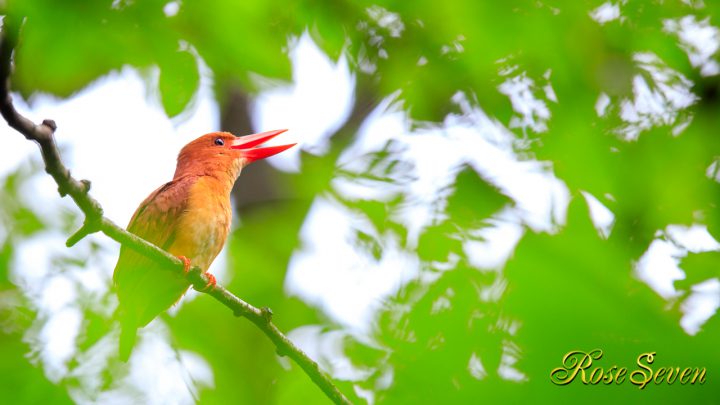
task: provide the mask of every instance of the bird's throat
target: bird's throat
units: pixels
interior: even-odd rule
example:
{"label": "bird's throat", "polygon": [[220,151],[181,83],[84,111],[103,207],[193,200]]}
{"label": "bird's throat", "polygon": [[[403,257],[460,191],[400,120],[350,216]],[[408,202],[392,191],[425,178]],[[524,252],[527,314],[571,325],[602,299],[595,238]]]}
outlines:
{"label": "bird's throat", "polygon": [[245,162],[241,159],[194,160],[188,159],[179,159],[173,179],[176,179],[187,176],[208,177],[215,181],[218,188],[217,191],[222,193],[222,195],[228,195],[232,189],[235,182],[239,176]]}

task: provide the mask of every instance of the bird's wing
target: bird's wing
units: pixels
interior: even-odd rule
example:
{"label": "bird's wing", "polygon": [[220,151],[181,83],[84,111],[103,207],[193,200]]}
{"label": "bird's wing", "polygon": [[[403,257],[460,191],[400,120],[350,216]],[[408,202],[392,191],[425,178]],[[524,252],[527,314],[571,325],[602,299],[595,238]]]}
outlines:
{"label": "bird's wing", "polygon": [[[122,246],[113,277],[124,316],[131,323],[141,326],[145,324],[149,307],[162,307],[153,316],[172,305],[172,296],[182,294],[187,287],[183,281],[179,280],[155,261],[126,246]],[[171,246],[176,236],[178,219],[186,209],[191,187],[198,178],[194,176],[185,176],[165,184],[149,195],[137,209],[128,226],[129,231],[166,250]],[[172,291],[160,291],[167,289]]]}
{"label": "bird's wing", "polygon": [[147,240],[164,249],[168,248],[175,238],[176,226],[176,221],[187,207],[191,187],[198,178],[194,176],[186,176],[167,183],[150,194],[137,209],[128,226],[129,231]]}

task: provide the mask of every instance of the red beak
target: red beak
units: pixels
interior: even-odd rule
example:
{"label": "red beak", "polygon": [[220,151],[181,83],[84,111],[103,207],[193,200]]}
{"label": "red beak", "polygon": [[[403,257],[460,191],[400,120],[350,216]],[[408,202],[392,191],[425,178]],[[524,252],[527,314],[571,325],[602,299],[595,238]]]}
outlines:
{"label": "red beak", "polygon": [[272,156],[288,149],[296,144],[292,144],[264,147],[255,147],[266,142],[280,134],[287,131],[287,129],[281,129],[250,135],[239,137],[233,141],[230,147],[241,151],[241,155],[250,162],[266,158]]}

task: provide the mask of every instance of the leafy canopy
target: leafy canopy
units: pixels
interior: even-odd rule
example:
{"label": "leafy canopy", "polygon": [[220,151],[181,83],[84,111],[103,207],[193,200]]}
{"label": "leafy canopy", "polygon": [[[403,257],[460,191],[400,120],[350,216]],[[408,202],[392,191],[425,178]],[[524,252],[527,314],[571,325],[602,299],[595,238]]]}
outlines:
{"label": "leafy canopy", "polygon": [[[666,1],[603,3],[596,1],[330,1],[99,1],[9,0],[2,5],[6,15],[26,18],[17,50],[12,86],[26,98],[42,92],[68,98],[104,75],[128,65],[142,70],[157,68],[160,76],[150,84],[170,118],[188,109],[199,86],[201,65],[212,72],[219,102],[225,102],[224,87],[233,85],[254,96],[270,84],[291,79],[288,41],[306,31],[332,60],[347,57],[356,80],[356,97],[368,92],[375,103],[390,97],[416,128],[440,129],[446,117],[465,115],[460,98],[495,121],[492,125],[511,130],[510,152],[521,162],[540,162],[568,187],[570,199],[566,220],[561,218],[548,233],[529,226],[518,211],[517,198],[470,164],[454,168],[452,185],[435,197],[432,220],[413,237],[401,217],[415,202],[409,187],[415,168],[396,147],[374,151],[354,170],[337,165],[337,158],[358,134],[334,138],[326,156],[303,155],[302,174],[284,179],[300,198],[284,203],[283,219],[261,209],[248,216],[231,241],[231,266],[237,274],[228,287],[247,300],[272,307],[283,330],[319,323],[323,333],[343,332],[342,352],[364,374],[341,384],[345,393],[386,403],[512,401],[546,398],[562,400],[660,400],[664,402],[708,401],[716,397],[718,381],[709,371],[704,387],[650,386],[641,392],[636,386],[589,387],[578,383],[562,388],[549,383],[549,373],[569,350],[603,348],[609,364],[632,367],[638,354],[656,350],[658,365],[698,366],[717,371],[718,316],[712,316],[693,337],[681,329],[682,304],[695,284],[718,278],[717,251],[690,253],[666,234],[669,225],[702,225],[717,239],[719,235],[717,160],[718,96],[717,68],[718,4],[714,2]],[[417,259],[417,276],[384,302],[369,336],[349,335],[320,309],[282,293],[283,270],[301,244],[299,232],[314,198],[332,199],[368,221],[352,241],[357,249],[380,261],[397,240],[401,250]],[[219,321],[210,329],[196,326],[229,317],[208,300],[197,299],[183,308],[180,316],[167,319],[175,344],[203,356],[213,368],[215,388],[200,391],[200,401],[214,403],[323,402],[322,396],[295,366],[288,371],[274,359],[273,347],[249,323]],[[10,318],[0,337],[13,354],[3,358],[4,373],[32,383],[33,392],[14,390],[17,379],[0,378],[2,391],[13,403],[68,398],[18,355],[32,330],[25,319]],[[28,308],[8,272],[15,244],[49,226],[24,204],[16,185],[20,173],[5,178],[2,209],[1,288]],[[676,284],[680,295],[668,301],[636,278],[637,264],[655,240],[677,244],[688,278]],[[470,256],[468,241],[483,241],[477,232],[507,221],[523,227],[522,235],[510,258],[496,268],[479,268]],[[79,344],[80,352],[91,349],[112,328],[110,319],[85,302]],[[392,198],[381,200],[347,197],[332,185],[339,179],[389,190]],[[590,194],[611,211],[615,219],[607,239],[597,232],[582,192]],[[716,50],[703,55],[684,35],[683,27],[706,29]],[[59,383],[76,396],[84,380],[71,372],[79,367],[77,357]],[[618,7],[619,17],[611,19],[598,18],[601,7]],[[114,375],[105,373],[105,388],[112,386]],[[332,358],[320,361],[331,368]]]}

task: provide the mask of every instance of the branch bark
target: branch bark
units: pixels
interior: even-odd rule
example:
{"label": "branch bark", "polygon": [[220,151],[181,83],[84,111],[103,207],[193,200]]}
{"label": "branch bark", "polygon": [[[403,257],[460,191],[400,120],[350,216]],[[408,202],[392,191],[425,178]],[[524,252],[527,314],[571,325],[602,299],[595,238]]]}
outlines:
{"label": "branch bark", "polygon": [[[0,34],[0,113],[10,126],[30,140],[39,144],[46,171],[56,182],[61,196],[69,195],[85,215],[85,221],[81,228],[67,240],[67,245],[72,246],[88,234],[101,232],[123,245],[128,246],[175,271],[183,272],[183,264],[181,260],[167,252],[120,227],[104,216],[102,206],[89,194],[90,182],[86,180],[76,180],[63,164],[54,137],[56,126],[53,120],[45,120],[38,126],[15,110],[10,92],[11,61],[14,45],[17,41],[20,24],[6,16]],[[272,321],[272,312],[266,308],[257,308],[239,298],[219,284],[207,291],[202,291],[209,281],[208,276],[197,267],[193,267],[187,274],[186,278],[196,290],[206,293],[233,311],[234,315],[245,317],[257,326],[275,345],[279,355],[289,357],[298,364],[317,386],[336,404],[349,404],[350,402],[338,389],[327,374],[321,370],[318,364],[310,358],[278,329]]]}

